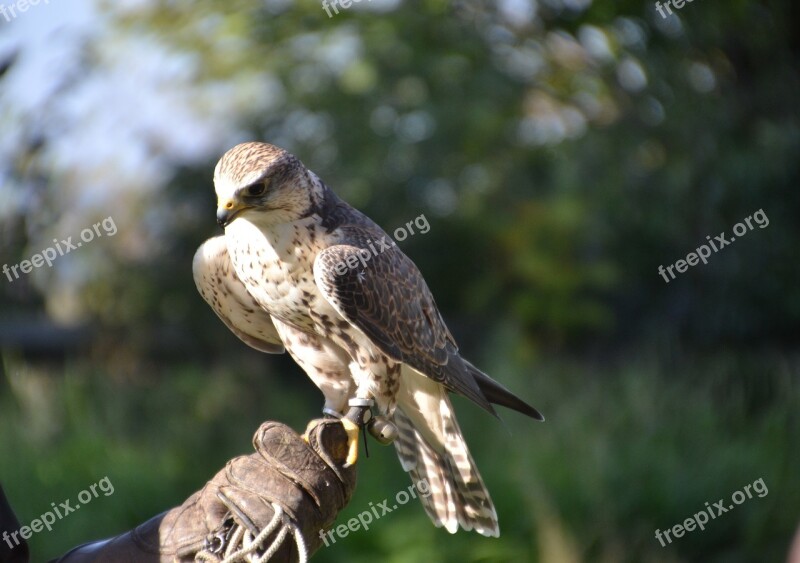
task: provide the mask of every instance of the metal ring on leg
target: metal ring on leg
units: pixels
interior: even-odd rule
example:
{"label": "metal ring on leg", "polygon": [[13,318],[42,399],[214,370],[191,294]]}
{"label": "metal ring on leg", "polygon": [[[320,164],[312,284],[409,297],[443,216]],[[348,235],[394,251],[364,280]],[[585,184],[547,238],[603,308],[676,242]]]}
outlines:
{"label": "metal ring on leg", "polygon": [[322,412],[324,415],[332,417],[332,418],[341,419],[343,415],[339,412],[333,409],[328,407],[323,407]]}
{"label": "metal ring on leg", "polygon": [[348,405],[352,407],[370,407],[374,406],[374,401],[371,399],[364,399],[355,397],[348,400]]}

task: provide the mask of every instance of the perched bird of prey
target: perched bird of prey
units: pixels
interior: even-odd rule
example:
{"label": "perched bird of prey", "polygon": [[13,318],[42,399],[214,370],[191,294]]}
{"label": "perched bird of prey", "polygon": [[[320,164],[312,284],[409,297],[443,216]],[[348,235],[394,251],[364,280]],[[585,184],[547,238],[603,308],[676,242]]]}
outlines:
{"label": "perched bird of prey", "polygon": [[[213,178],[218,199],[217,220],[226,234],[208,240],[198,249],[193,262],[193,274],[200,293],[226,325],[247,344],[266,353],[288,352],[321,390],[325,398],[324,413],[340,417],[352,406],[371,406],[389,425],[387,441],[393,439],[402,466],[422,491],[426,485],[432,494],[419,497],[434,524],[454,533],[460,527],[488,536],[499,536],[496,511],[459,428],[448,392],[462,394],[496,416],[492,403],[505,406],[542,421],[542,415],[462,357],[419,270],[378,225],[335,195],[320,179],[289,152],[267,143],[247,142],[228,150],[217,164]],[[356,462],[359,426],[343,418],[349,437],[349,463]],[[382,252],[369,252],[380,245]]]}

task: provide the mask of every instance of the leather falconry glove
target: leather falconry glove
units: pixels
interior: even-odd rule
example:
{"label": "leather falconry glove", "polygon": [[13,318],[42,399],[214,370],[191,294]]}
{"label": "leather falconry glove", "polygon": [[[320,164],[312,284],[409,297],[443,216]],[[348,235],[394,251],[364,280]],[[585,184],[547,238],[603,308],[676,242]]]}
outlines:
{"label": "leather falconry glove", "polygon": [[233,459],[200,490],[180,505],[117,537],[80,546],[51,563],[139,562],[143,563],[190,562],[284,562],[305,561],[321,544],[320,531],[330,526],[339,512],[348,503],[355,488],[356,472],[354,467],[343,468],[347,452],[347,435],[339,419],[321,419],[310,422],[306,435],[308,442],[285,424],[274,422],[264,422],[254,436],[255,453]]}

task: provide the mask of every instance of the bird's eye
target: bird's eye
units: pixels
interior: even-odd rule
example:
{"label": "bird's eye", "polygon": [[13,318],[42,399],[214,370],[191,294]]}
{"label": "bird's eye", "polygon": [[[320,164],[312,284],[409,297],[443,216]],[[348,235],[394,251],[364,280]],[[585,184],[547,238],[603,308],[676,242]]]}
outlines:
{"label": "bird's eye", "polygon": [[249,186],[245,189],[248,196],[259,196],[263,194],[266,188],[265,182],[260,182]]}

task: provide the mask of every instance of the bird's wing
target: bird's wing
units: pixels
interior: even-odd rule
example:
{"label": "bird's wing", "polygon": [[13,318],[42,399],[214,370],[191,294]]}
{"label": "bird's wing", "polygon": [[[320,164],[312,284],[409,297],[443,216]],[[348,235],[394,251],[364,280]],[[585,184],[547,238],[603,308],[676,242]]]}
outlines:
{"label": "bird's wing", "polygon": [[269,314],[260,307],[237,276],[230,259],[224,236],[209,238],[197,251],[193,260],[193,276],[199,293],[231,331],[244,342],[255,349],[266,353],[279,354],[286,351]]}
{"label": "bird's wing", "polygon": [[394,246],[374,253],[375,245],[358,244],[362,247],[341,244],[330,247],[317,254],[314,264],[314,275],[316,284],[326,299],[345,319],[362,332],[388,357],[408,365],[451,390],[466,396],[491,413],[496,413],[471,374],[440,314],[430,291],[420,272],[412,261]]}

